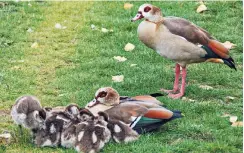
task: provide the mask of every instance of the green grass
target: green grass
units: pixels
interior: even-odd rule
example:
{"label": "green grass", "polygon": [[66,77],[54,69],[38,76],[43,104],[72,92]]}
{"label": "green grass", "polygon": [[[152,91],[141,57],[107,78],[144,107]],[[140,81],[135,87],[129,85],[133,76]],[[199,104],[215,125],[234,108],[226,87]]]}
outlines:
{"label": "green grass", "polygon": [[[156,53],[145,46],[138,40],[136,31],[139,22],[131,23],[130,19],[136,14],[138,7],[144,2],[133,2],[134,6],[131,10],[123,10],[123,2],[30,2],[32,6],[29,6],[27,2],[8,2],[4,7],[0,5],[0,62],[0,110],[9,110],[17,97],[26,94],[32,94],[37,96],[44,106],[53,106],[66,105],[73,102],[83,106],[94,97],[95,90],[104,86],[112,86],[122,95],[130,96],[157,92],[161,87],[172,88],[174,77],[174,63],[161,57]],[[194,13],[199,3],[195,2],[151,2],[162,9],[165,16],[177,16],[185,18],[206,29],[222,42],[229,40],[238,46],[231,51],[231,56],[235,59],[238,71],[233,71],[224,65],[209,63],[188,65],[188,82],[185,96],[196,101],[192,102],[179,100],[173,100],[166,97],[159,98],[168,108],[181,110],[185,114],[184,118],[172,122],[164,126],[158,132],[142,135],[137,142],[126,144],[117,144],[112,142],[106,145],[103,152],[181,152],[222,152],[233,153],[242,152],[242,128],[230,126],[228,119],[220,117],[224,113],[229,113],[238,116],[238,120],[242,120],[242,104],[243,98],[242,91],[242,45],[243,39],[242,22],[242,2],[205,2],[209,10],[201,14]],[[0,119],[0,132],[6,130],[11,132],[13,136],[12,143],[8,145],[0,144],[0,152],[76,152],[71,149],[53,148],[38,148],[30,143],[28,132],[23,136],[18,135],[17,128],[8,116]],[[111,76],[122,74],[126,77],[122,83],[115,83],[111,81]],[[103,27],[115,31],[110,33],[103,33],[99,30],[90,30],[91,23],[99,28]],[[123,48],[127,42],[133,43],[136,47],[132,52],[125,52]],[[122,63],[116,62],[112,56],[125,56],[128,60]],[[57,22],[68,27],[62,30],[53,28]],[[199,85],[211,85],[214,90],[206,90],[199,88]],[[234,100],[226,103],[225,96],[234,96]],[[30,47],[35,42],[39,42],[39,48],[34,49]],[[31,27],[35,32],[29,34],[26,30]],[[129,66],[135,63],[136,67]]]}

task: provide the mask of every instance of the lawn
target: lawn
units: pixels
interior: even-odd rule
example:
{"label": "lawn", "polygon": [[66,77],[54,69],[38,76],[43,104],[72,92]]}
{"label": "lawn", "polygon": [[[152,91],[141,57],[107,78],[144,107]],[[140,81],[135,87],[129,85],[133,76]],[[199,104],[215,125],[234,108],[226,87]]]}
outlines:
{"label": "lawn", "polygon": [[[130,2],[135,5],[129,11],[123,8],[124,2],[0,2],[0,9],[0,98],[0,132],[9,131],[13,137],[10,145],[0,144],[0,152],[76,152],[72,149],[54,148],[38,148],[31,144],[28,131],[22,136],[17,133],[17,127],[7,115],[11,106],[17,97],[26,94],[32,94],[37,96],[44,106],[64,106],[70,103],[76,103],[83,106],[94,97],[95,90],[104,86],[112,86],[122,95],[134,96],[132,95],[155,93],[162,87],[167,88],[172,88],[174,77],[174,63],[163,58],[140,42],[137,37],[137,27],[140,22],[133,23],[129,21],[137,12],[138,7],[145,2]],[[242,127],[232,127],[228,118],[220,117],[225,113],[238,116],[238,120],[243,120],[243,83],[243,62],[242,46],[243,42],[243,29],[242,2],[238,1],[220,2],[205,2],[209,10],[201,14],[195,12],[199,2],[151,2],[161,8],[165,16],[176,16],[185,18],[206,29],[222,42],[230,41],[237,45],[231,52],[231,56],[236,60],[237,71],[232,70],[225,65],[209,63],[188,65],[188,72],[187,85],[185,97],[195,100],[173,100],[165,96],[159,98],[168,108],[181,110],[185,114],[184,118],[173,121],[162,127],[159,131],[142,135],[137,142],[126,144],[118,144],[111,142],[104,147],[103,152],[123,152],[127,153],[158,152],[178,153],[193,152],[220,152],[233,153],[242,152],[243,144],[243,134]],[[125,75],[124,81],[119,83],[113,82],[111,78],[115,75]],[[132,52],[124,52],[124,46],[129,42],[136,46]],[[113,59],[114,55],[127,57],[127,61],[120,63]],[[198,85],[207,85],[214,88],[210,90],[204,90]],[[114,31],[105,33],[101,32],[101,28],[111,29]],[[57,23],[64,25],[64,29],[54,28]],[[234,100],[226,100],[226,96],[233,96]],[[92,24],[96,26],[95,30],[90,29]],[[136,64],[133,68],[129,65]]]}

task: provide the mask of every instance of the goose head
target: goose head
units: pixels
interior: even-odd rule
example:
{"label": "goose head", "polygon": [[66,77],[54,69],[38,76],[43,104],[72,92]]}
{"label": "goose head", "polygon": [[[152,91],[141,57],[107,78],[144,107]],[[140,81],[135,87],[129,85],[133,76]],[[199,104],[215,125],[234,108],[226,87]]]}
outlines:
{"label": "goose head", "polygon": [[157,22],[162,21],[163,17],[162,18],[162,13],[160,9],[160,8],[157,7],[150,4],[144,4],[139,7],[138,12],[135,17],[130,20],[133,22],[144,18],[145,19],[148,21],[153,22]]}
{"label": "goose head", "polygon": [[89,102],[87,106],[91,108],[92,107],[98,104],[102,104],[107,106],[111,106],[119,104],[120,100],[120,97],[118,92],[114,89],[110,87],[104,87],[99,89],[98,89],[95,94],[95,98],[90,102]]}

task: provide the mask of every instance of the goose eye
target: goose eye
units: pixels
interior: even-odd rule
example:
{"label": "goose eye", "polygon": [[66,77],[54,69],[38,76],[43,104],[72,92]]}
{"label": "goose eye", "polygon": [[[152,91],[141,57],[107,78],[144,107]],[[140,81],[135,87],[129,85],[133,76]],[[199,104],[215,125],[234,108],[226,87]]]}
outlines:
{"label": "goose eye", "polygon": [[152,9],[148,6],[144,8],[144,12],[148,12]]}
{"label": "goose eye", "polygon": [[108,92],[101,91],[103,92],[100,92],[98,97],[102,97],[100,98],[106,97],[107,93]]}

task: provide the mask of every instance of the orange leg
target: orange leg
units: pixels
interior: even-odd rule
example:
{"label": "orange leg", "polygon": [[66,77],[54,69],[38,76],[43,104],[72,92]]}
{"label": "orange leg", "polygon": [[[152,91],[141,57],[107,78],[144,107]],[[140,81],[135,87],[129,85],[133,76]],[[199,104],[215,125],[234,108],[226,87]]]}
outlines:
{"label": "orange leg", "polygon": [[180,98],[184,95],[185,91],[186,80],[187,72],[186,67],[183,68],[182,66],[182,83],[180,91],[180,93],[176,94],[171,94],[171,93],[167,96],[174,99],[176,99]]}
{"label": "orange leg", "polygon": [[162,91],[166,93],[172,93],[170,92],[176,93],[179,89],[179,83],[180,69],[180,65],[176,63],[175,68],[175,78],[173,90],[168,90],[161,88],[163,89],[159,89]]}

